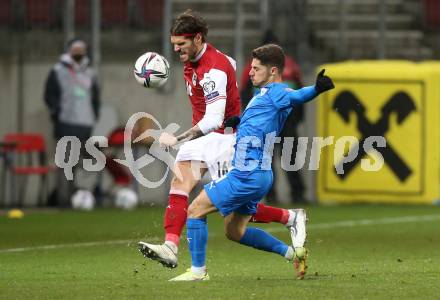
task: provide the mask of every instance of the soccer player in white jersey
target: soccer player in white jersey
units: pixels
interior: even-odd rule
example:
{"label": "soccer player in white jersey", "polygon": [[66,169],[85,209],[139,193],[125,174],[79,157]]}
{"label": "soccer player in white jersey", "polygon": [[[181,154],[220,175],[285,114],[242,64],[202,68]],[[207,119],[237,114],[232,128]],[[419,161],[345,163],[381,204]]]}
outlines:
{"label": "soccer player in white jersey", "polygon": [[[144,256],[157,261],[170,268],[177,268],[177,253],[182,230],[187,220],[188,196],[199,180],[198,174],[203,175],[208,169],[212,179],[217,179],[226,173],[233,155],[233,146],[235,142],[235,133],[225,132],[225,121],[240,115],[240,102],[235,73],[235,61],[206,42],[208,27],[204,19],[190,10],[181,14],[175,21],[171,29],[171,42],[174,46],[174,51],[178,53],[180,60],[184,65],[183,75],[187,91],[192,107],[192,121],[193,127],[177,137],[166,133],[162,134],[158,141],[164,146],[171,146],[183,142],[177,154],[174,175],[171,182],[169,197],[164,219],[165,239],[164,244],[157,245],[141,241],[138,248]],[[294,209],[288,210],[259,204],[256,211],[252,217],[252,221],[262,223],[277,222],[285,225],[290,231],[293,242],[300,246],[304,244],[306,237],[305,223],[307,218],[304,209]],[[206,164],[206,169],[198,162]]]}

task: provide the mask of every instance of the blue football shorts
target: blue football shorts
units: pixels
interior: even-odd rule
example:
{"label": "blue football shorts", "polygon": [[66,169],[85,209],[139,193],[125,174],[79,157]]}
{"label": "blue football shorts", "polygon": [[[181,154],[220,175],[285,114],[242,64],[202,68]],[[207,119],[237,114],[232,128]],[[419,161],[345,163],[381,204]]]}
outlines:
{"label": "blue football shorts", "polygon": [[272,170],[261,170],[257,169],[252,171],[240,171],[236,169],[232,169],[229,173],[222,177],[205,185],[204,188],[210,200],[223,216],[226,216],[234,212],[244,215],[252,215],[256,213],[257,205],[260,200],[266,195],[273,183],[273,177]]}

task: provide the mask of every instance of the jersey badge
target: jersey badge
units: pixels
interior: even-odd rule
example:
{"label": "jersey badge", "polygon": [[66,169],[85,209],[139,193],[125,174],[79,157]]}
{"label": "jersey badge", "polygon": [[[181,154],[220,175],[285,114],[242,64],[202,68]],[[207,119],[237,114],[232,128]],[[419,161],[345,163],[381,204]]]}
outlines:
{"label": "jersey badge", "polygon": [[215,82],[213,81],[208,81],[210,82],[205,82],[203,85],[203,89],[205,93],[206,94],[210,94],[214,91],[215,87]]}

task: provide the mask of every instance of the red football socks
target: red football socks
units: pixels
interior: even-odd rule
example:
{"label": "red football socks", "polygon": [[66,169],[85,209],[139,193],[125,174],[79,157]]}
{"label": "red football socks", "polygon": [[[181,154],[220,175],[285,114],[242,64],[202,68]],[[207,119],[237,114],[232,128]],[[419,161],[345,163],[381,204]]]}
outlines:
{"label": "red football socks", "polygon": [[172,190],[174,191],[170,191],[168,205],[166,209],[164,220],[164,226],[166,234],[165,239],[167,241],[173,242],[178,247],[179,243],[182,230],[186,223],[187,217],[188,199],[188,195],[181,191]]}
{"label": "red football socks", "polygon": [[[186,223],[187,218],[188,196],[184,191],[172,190],[169,195],[169,204],[166,209],[164,220],[164,226],[166,234],[165,240],[174,243],[177,247],[179,244],[181,233]],[[257,211],[251,218],[251,222],[260,223],[268,223],[275,222],[283,224],[287,223],[289,218],[289,214],[288,210],[280,208],[268,206],[258,202]]]}
{"label": "red football socks", "polygon": [[289,211],[285,209],[274,207],[268,206],[264,204],[260,203],[258,203],[257,208],[257,212],[253,216],[252,215],[251,222],[260,223],[268,223],[275,222],[283,224],[287,224],[289,217]]}

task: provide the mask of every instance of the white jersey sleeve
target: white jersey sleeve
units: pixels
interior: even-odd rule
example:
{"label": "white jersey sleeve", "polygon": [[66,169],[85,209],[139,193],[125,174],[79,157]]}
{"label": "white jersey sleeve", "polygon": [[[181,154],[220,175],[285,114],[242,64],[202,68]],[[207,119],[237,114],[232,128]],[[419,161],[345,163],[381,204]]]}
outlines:
{"label": "white jersey sleeve", "polygon": [[227,75],[224,71],[217,69],[212,69],[205,73],[203,78],[200,82],[200,85],[203,89],[206,105],[206,110],[204,115],[197,125],[204,134],[206,134],[219,128],[222,126],[225,114],[226,98]]}

